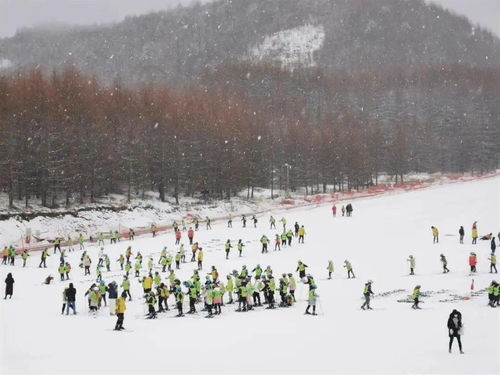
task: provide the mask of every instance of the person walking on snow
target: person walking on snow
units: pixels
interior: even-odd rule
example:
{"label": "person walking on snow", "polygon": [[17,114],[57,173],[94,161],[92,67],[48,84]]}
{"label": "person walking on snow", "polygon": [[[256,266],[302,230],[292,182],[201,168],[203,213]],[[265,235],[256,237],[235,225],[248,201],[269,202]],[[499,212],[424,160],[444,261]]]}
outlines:
{"label": "person walking on snow", "polygon": [[463,244],[463,241],[465,232],[463,226],[460,226],[459,232],[460,240],[460,244]]}
{"label": "person walking on snow", "polygon": [[268,240],[267,236],[263,235],[260,240],[260,241],[262,245],[262,249],[261,253],[268,253],[268,249],[267,247],[269,242],[269,238]]}
{"label": "person walking on snow", "polygon": [[477,225],[477,221],[474,221],[472,227],[471,233],[472,237],[472,244],[477,244],[478,234]]}
{"label": "person walking on snow", "polygon": [[243,248],[245,245],[243,243],[241,239],[240,238],[237,244],[238,251],[239,253],[239,257],[242,257],[242,252]]}
{"label": "person walking on snow", "polygon": [[317,315],[316,312],[316,302],[319,295],[316,294],[316,287],[315,285],[311,285],[310,288],[308,295],[308,305],[306,309],[305,314],[306,314],[310,315],[311,313],[309,311],[311,305],[313,310],[312,315]]}
{"label": "person walking on snow", "polygon": [[448,264],[446,257],[442,254],[440,254],[440,260],[442,263],[443,269],[443,273],[448,273],[449,271],[449,269],[447,267],[447,262]]}
{"label": "person walking on snow", "polygon": [[495,271],[495,273],[499,273],[497,272],[496,263],[496,255],[493,253],[491,253],[490,257],[487,259],[490,260],[490,273],[493,273],[493,268]]}
{"label": "person walking on snow", "polygon": [[298,230],[298,234],[299,238],[298,241],[300,243],[304,243],[305,229],[303,224]]}
{"label": "person walking on snow", "polygon": [[258,220],[254,214],[252,217],[253,225],[254,223],[254,228],[256,228],[256,227]]}
{"label": "person walking on snow", "polygon": [[13,279],[12,273],[8,273],[8,274],[5,280],[6,287],[5,288],[5,295],[4,299],[7,299],[7,295],[11,300],[13,293],[13,286],[15,282],[14,277]]}
{"label": "person walking on snow", "polygon": [[431,226],[432,233],[433,237],[433,243],[439,243],[439,232],[437,227],[433,226]]}
{"label": "person walking on snow", "polygon": [[471,252],[469,256],[469,260],[470,272],[473,273],[477,272],[476,268],[477,262],[477,257],[475,253],[473,252]]}
{"label": "person walking on snow", "polygon": [[352,273],[352,278],[355,278],[355,273],[354,275],[353,269],[351,263],[347,260],[345,260],[344,263],[344,269],[345,267],[348,275],[348,278],[351,278],[350,274],[351,275]]}
{"label": "person walking on snow", "polygon": [[370,306],[370,301],[371,295],[373,295],[374,294],[371,288],[373,282],[370,280],[364,285],[363,295],[365,299],[365,301],[361,307],[361,309],[365,310],[365,308],[369,310],[373,309]]}
{"label": "person walking on snow", "polygon": [[462,322],[462,316],[460,312],[454,309],[450,315],[447,322],[447,326],[449,331],[449,353],[453,352],[452,351],[452,345],[455,337],[456,338],[459,346],[460,354],[464,354],[462,348],[462,344],[461,339],[463,323]]}
{"label": "person walking on snow", "polygon": [[345,216],[345,208],[343,204],[341,208],[342,216]]}
{"label": "person walking on snow", "polygon": [[495,237],[492,237],[490,246],[492,254],[493,253],[495,253],[496,249]]}
{"label": "person walking on snow", "polygon": [[231,242],[230,244],[230,240],[229,238],[225,244],[226,259],[229,259],[229,253],[232,247]]}
{"label": "person walking on snow", "polygon": [[334,261],[330,260],[329,259],[327,268],[328,272],[328,279],[332,279],[332,274],[334,271],[334,267],[333,262]]}
{"label": "person walking on snow", "polygon": [[283,216],[280,220],[281,224],[282,222],[283,227],[283,231],[286,232],[286,226],[287,222],[285,218]]}
{"label": "person walking on snow", "polygon": [[297,265],[296,271],[299,272],[299,277],[301,281],[304,281],[306,274],[306,269],[308,266],[301,261],[299,259],[298,263],[298,267]]}
{"label": "person walking on snow", "polygon": [[412,298],[414,302],[412,306],[410,307],[413,309],[420,309],[419,305],[418,307],[419,302],[420,290],[421,286],[419,285],[417,285],[414,289],[411,298]]}
{"label": "person walking on snow", "polygon": [[270,222],[270,229],[276,229],[276,227],[275,222],[276,224],[276,219],[271,215],[269,222]]}
{"label": "person walking on snow", "polygon": [[116,305],[115,312],[117,316],[117,322],[116,322],[114,330],[121,330],[125,329],[123,326],[124,318],[124,314],[126,310],[126,299],[127,295],[125,291],[123,291],[116,301]]}
{"label": "person walking on snow", "polygon": [[194,232],[191,226],[188,231],[188,232],[187,236],[188,234],[189,244],[192,245],[193,245]]}
{"label": "person walking on snow", "polygon": [[242,227],[245,228],[246,228],[246,224],[247,218],[246,220],[246,215],[243,214],[241,218],[242,223]]}
{"label": "person walking on snow", "polygon": [[415,257],[414,259],[413,255],[409,255],[408,259],[406,260],[409,262],[410,270],[410,275],[414,275],[415,261]]}

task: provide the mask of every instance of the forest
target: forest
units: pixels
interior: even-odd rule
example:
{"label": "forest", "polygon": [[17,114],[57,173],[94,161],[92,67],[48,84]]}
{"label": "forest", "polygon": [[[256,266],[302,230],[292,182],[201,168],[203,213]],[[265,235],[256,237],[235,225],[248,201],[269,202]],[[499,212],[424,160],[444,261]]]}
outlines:
{"label": "forest", "polygon": [[127,84],[118,78],[108,84],[71,66],[45,74],[41,69],[25,70],[0,76],[0,189],[9,194],[9,206],[28,205],[34,200],[48,207],[93,202],[110,193],[125,194],[130,200],[152,190],[164,201],[172,195],[177,202],[184,196],[226,199],[245,189],[252,198],[254,188],[287,189],[305,188],[307,193],[360,188],[376,184],[379,174],[388,174],[401,182],[407,172],[484,172],[498,168],[500,128],[499,124],[500,70],[462,66],[441,67],[413,70],[330,75],[319,68],[290,71],[272,64],[247,63],[224,64],[215,69],[207,69],[196,84],[181,87],[151,83],[140,85]]}

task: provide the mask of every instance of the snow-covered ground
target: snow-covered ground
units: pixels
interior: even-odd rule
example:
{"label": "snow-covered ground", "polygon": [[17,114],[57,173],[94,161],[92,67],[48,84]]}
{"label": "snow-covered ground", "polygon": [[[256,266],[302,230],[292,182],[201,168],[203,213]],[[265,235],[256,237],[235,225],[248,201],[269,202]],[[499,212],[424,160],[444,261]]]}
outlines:
{"label": "snow-covered ground", "polygon": [[[77,316],[60,316],[61,294],[68,282],[57,282],[57,257],[50,256],[47,269],[38,269],[39,254],[33,253],[26,268],[0,266],[0,276],[3,281],[7,272],[12,272],[16,281],[13,300],[1,301],[0,373],[38,373],[55,374],[78,373],[357,373],[396,374],[405,373],[498,374],[500,370],[500,310],[488,307],[485,292],[469,300],[455,299],[454,295],[469,296],[471,280],[475,280],[475,291],[485,289],[493,278],[489,272],[489,241],[478,241],[477,245],[470,245],[470,226],[477,219],[480,235],[500,230],[500,177],[478,181],[447,185],[396,195],[367,198],[355,201],[353,218],[332,217],[329,205],[299,208],[284,213],[290,224],[297,221],[307,229],[306,242],[262,256],[258,240],[263,233],[273,239],[276,231],[268,229],[268,216],[261,217],[257,228],[243,228],[236,217],[233,229],[227,229],[225,223],[216,224],[208,232],[203,226],[194,238],[205,248],[205,271],[215,264],[222,277],[245,264],[249,267],[272,265],[275,276],[285,272],[294,272],[299,259],[309,266],[308,271],[316,278],[320,300],[320,316],[304,316],[306,287],[299,284],[298,301],[293,307],[237,313],[233,304],[224,306],[222,315],[212,319],[203,319],[201,314],[174,319],[174,311],[162,314],[155,320],[145,320],[140,284],[134,278],[132,285],[133,302],[128,302],[124,325],[129,331],[113,332],[115,320],[104,308],[95,319],[88,315],[84,293],[95,277],[85,277],[77,266],[81,252],[71,253],[72,278],[77,290]],[[104,280],[121,282],[122,276],[115,261],[129,244],[137,251],[157,257],[164,245],[174,251],[174,235],[170,232],[155,238],[142,238],[104,247],[113,261],[111,273],[104,273]],[[463,340],[465,355],[448,353],[447,317],[454,307],[462,312],[465,329]],[[418,283],[426,295],[420,311],[412,310],[409,304],[396,302],[406,297]],[[241,238],[247,243],[243,258],[238,258],[234,249],[228,261],[224,259],[223,243],[229,238],[234,242]],[[373,311],[360,311],[364,281],[374,280],[373,289],[378,295],[372,301]],[[469,277],[468,255],[471,250],[478,254],[478,274]],[[357,279],[347,279],[341,264],[346,259],[351,260]],[[195,268],[194,263],[185,263],[177,275],[185,281]],[[416,276],[409,276],[406,259],[412,253],[416,259]],[[451,272],[445,275],[441,273],[440,252],[447,256]],[[431,224],[440,229],[440,244],[432,245]],[[466,228],[466,244],[460,246],[457,233],[460,225]],[[326,267],[330,258],[335,264],[334,278],[328,281]],[[42,280],[51,272],[56,278],[52,285],[42,285]],[[88,248],[95,263],[97,247]]]}
{"label": "snow-covered ground", "polygon": [[262,43],[252,48],[249,54],[254,58],[259,60],[266,59],[279,60],[284,68],[292,68],[298,65],[310,67],[315,66],[314,55],[316,51],[320,50],[323,45],[325,37],[324,27],[321,25],[304,25],[294,28],[280,31],[265,37]]}

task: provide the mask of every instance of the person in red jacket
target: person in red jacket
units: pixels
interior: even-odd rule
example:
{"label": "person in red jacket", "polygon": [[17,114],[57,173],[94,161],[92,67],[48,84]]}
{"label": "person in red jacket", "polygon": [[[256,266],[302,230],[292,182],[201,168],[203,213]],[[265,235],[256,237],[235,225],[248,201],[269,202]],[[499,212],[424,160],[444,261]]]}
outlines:
{"label": "person in red jacket", "polygon": [[475,253],[471,252],[469,258],[470,272],[476,272],[476,270],[477,258]]}
{"label": "person in red jacket", "polygon": [[177,246],[180,242],[181,236],[181,231],[179,230],[178,229],[175,233],[176,242],[175,243]]}
{"label": "person in red jacket", "polygon": [[191,245],[193,244],[194,232],[191,226],[188,231],[189,244]]}
{"label": "person in red jacket", "polygon": [[336,205],[333,205],[332,208],[332,212],[334,217],[336,217],[336,212],[337,210]]}

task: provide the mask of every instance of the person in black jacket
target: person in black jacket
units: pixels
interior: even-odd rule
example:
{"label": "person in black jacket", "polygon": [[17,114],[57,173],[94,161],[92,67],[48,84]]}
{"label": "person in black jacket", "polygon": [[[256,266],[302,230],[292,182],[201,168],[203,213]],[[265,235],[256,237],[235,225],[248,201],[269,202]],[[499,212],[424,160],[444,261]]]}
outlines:
{"label": "person in black jacket", "polygon": [[461,339],[462,327],[462,316],[460,312],[454,309],[450,315],[447,324],[449,331],[449,335],[450,339],[449,344],[449,353],[451,353],[452,344],[456,336],[458,342],[460,353],[463,354],[462,347]]}
{"label": "person in black jacket", "polygon": [[69,313],[70,307],[73,311],[73,314],[76,314],[76,309],[75,305],[76,297],[76,292],[77,292],[73,285],[73,283],[70,283],[68,288],[65,290],[66,300],[66,315],[70,314]]}
{"label": "person in black jacket", "polygon": [[463,226],[460,226],[459,232],[460,238],[460,244],[463,244],[463,240],[465,232]]}
{"label": "person in black jacket", "polygon": [[8,274],[5,280],[6,287],[5,291],[5,295],[4,299],[8,299],[7,298],[8,295],[10,300],[13,294],[13,286],[15,281],[14,280],[11,273],[8,273]]}
{"label": "person in black jacket", "polygon": [[116,301],[118,297],[118,287],[117,282],[113,281],[107,285],[108,299],[108,304],[110,311],[110,315],[115,315],[116,305]]}
{"label": "person in black jacket", "polygon": [[495,237],[492,237],[491,242],[491,251],[494,255],[496,248]]}

